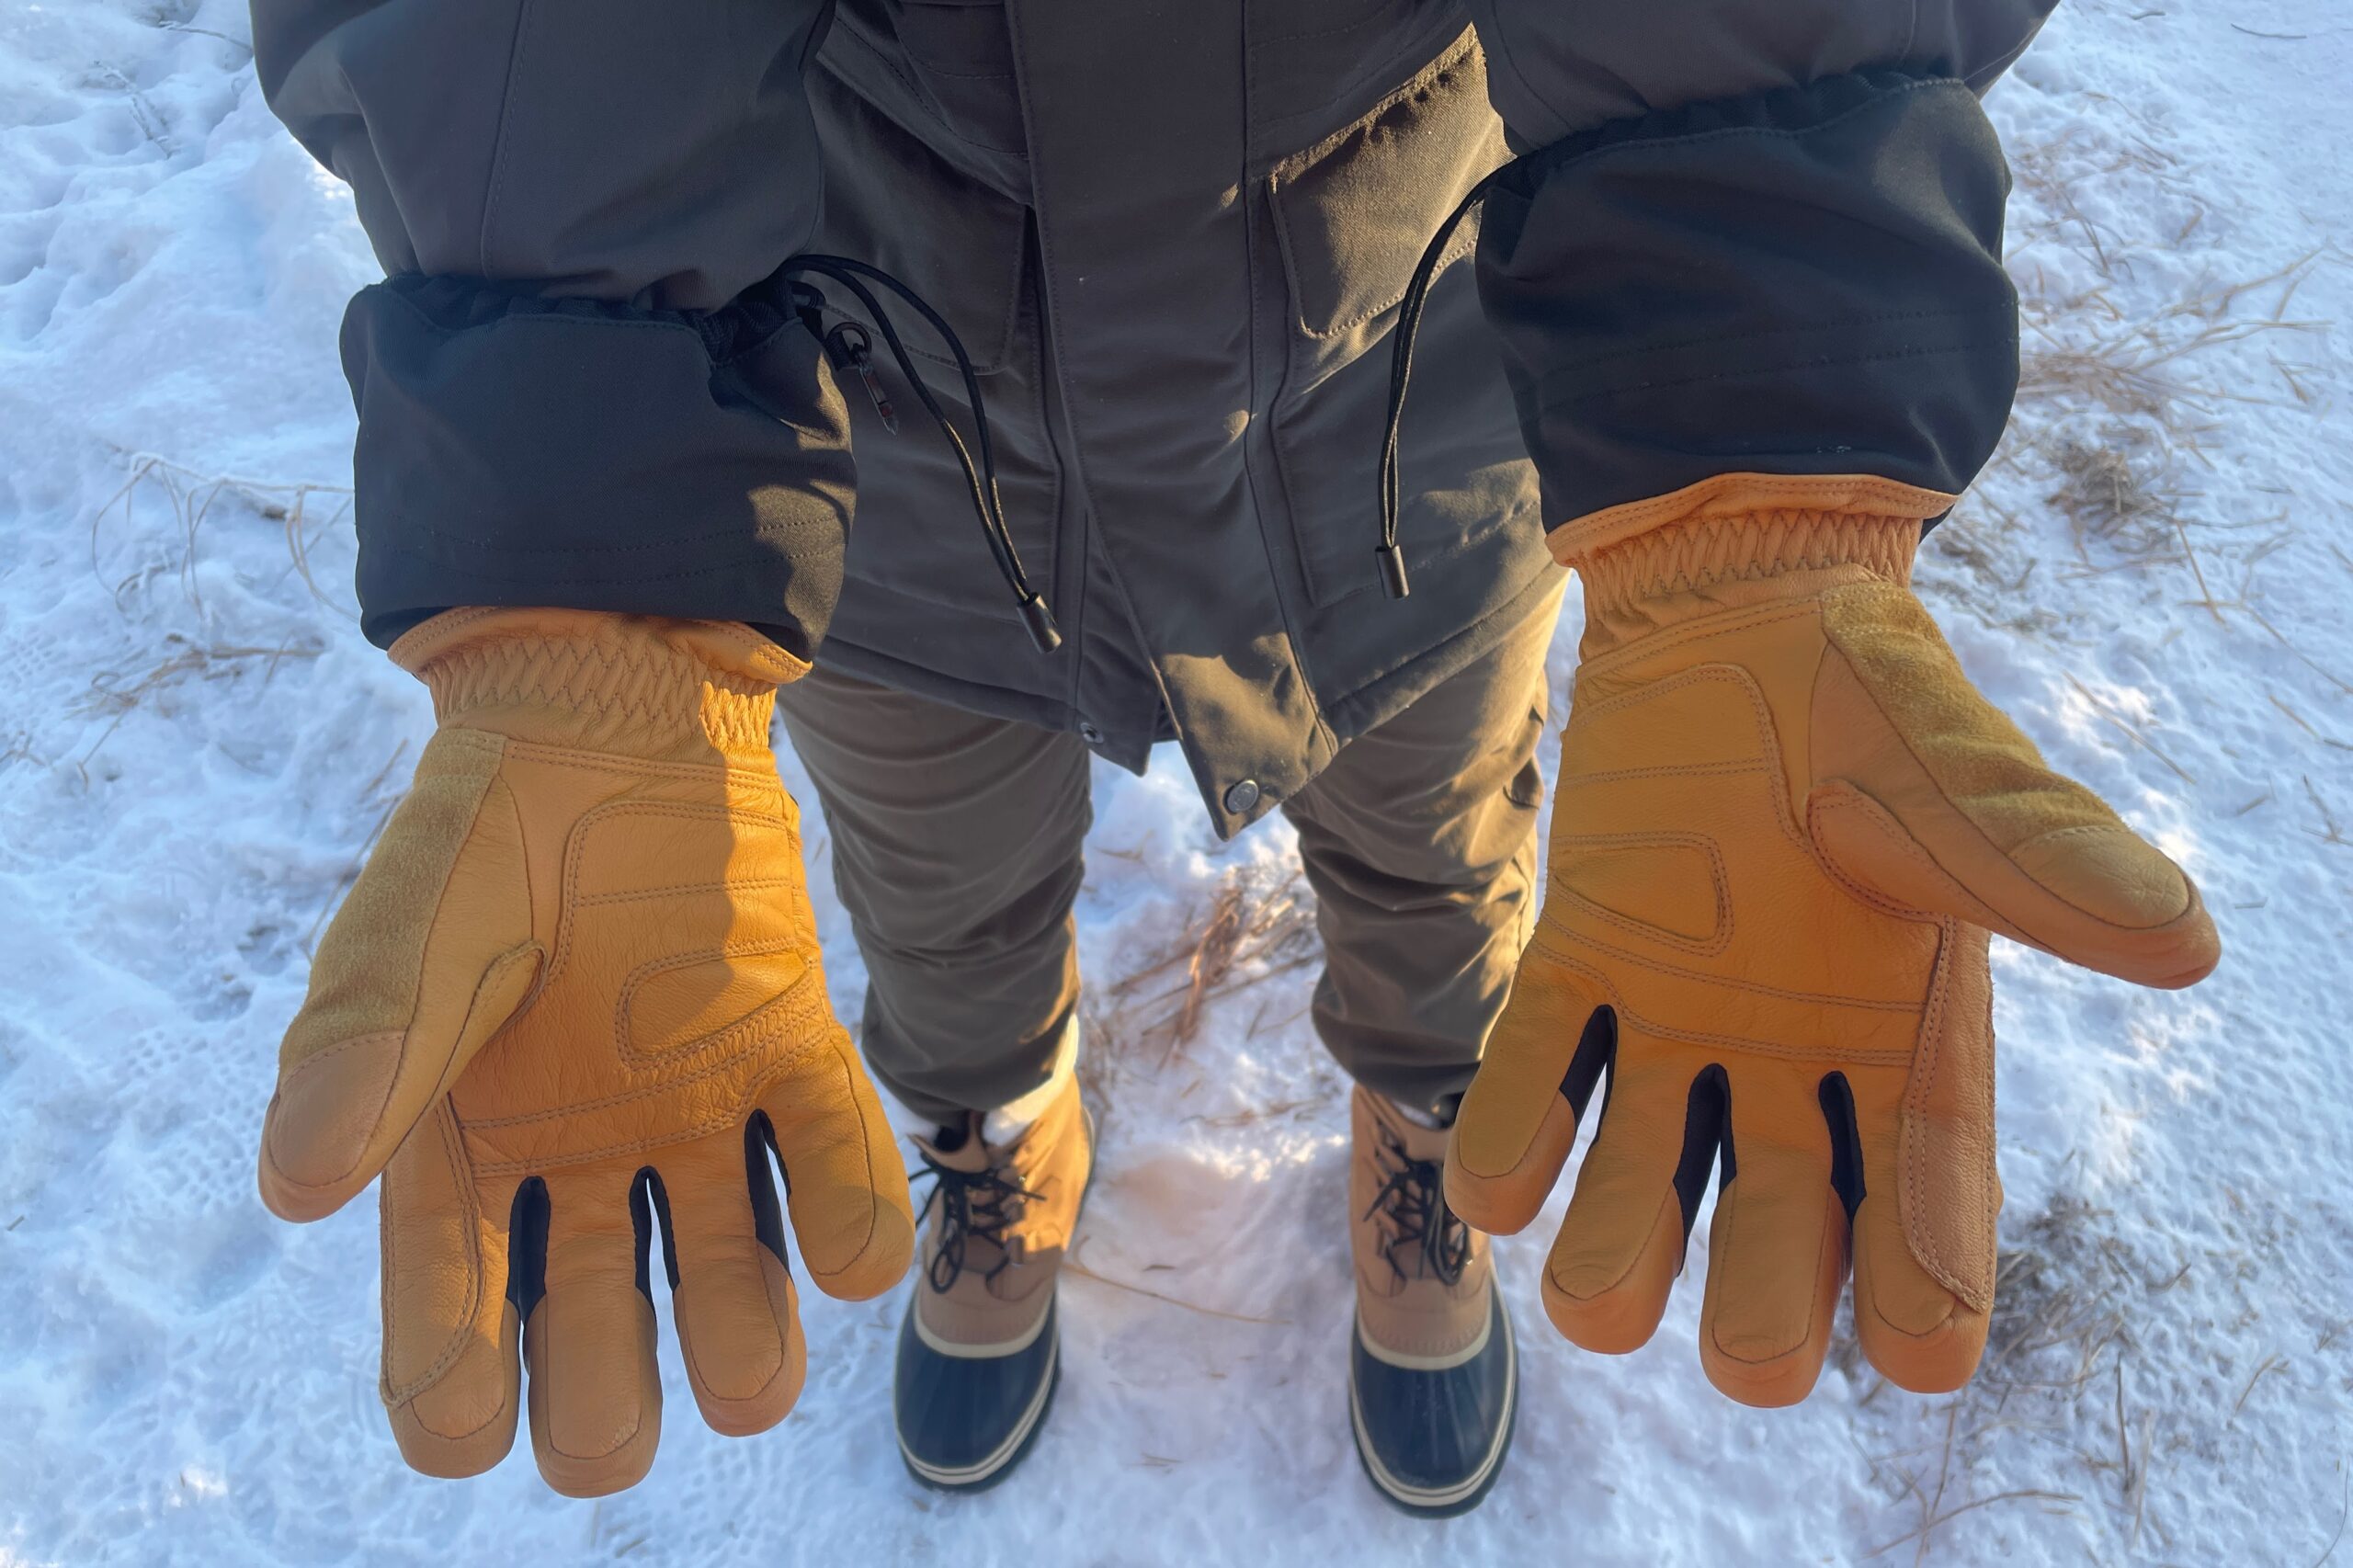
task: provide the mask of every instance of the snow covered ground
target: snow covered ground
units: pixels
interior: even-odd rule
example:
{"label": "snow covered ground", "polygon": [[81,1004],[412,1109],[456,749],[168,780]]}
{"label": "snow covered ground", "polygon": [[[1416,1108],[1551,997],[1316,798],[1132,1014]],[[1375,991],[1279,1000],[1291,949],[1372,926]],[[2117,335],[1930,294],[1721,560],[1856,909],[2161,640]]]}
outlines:
{"label": "snow covered ground", "polygon": [[[376,273],[342,191],[286,138],[262,107],[233,0],[9,0],[0,6],[0,1563],[845,1562],[1525,1562],[1606,1563],[2353,1562],[2353,1099],[2346,1039],[2353,898],[2353,188],[2345,151],[2353,21],[2333,0],[2087,0],[2063,13],[1992,101],[2019,171],[2013,265],[2029,301],[2029,385],[2006,456],[1928,551],[1927,585],[1969,669],[2046,747],[2195,869],[2225,930],[2225,967],[2197,992],[2150,995],[1997,944],[2007,1267],[1994,1352],[1978,1384],[1949,1400],[1904,1396],[1844,1353],[1803,1407],[1751,1413],[1711,1392],[1693,1354],[1705,1235],[1659,1339],[1629,1358],[1589,1358],[1553,1341],[1533,1302],[1549,1218],[1500,1253],[1523,1333],[1525,1399],[1517,1452],[1483,1511],[1437,1528],[1389,1513],[1357,1475],[1344,1414],[1344,1082],[1312,1044],[1282,826],[1216,846],[1174,759],[1145,779],[1099,773],[1097,853],[1083,906],[1106,1159],[1068,1291],[1062,1403],[1028,1470],[996,1494],[951,1503],[915,1488],[893,1455],[885,1406],[896,1297],[858,1307],[812,1301],[809,1391],[779,1432],[733,1443],[700,1429],[666,1344],[672,1418],[651,1481],[594,1506],[549,1494],[523,1452],[475,1483],[430,1483],[401,1469],[377,1406],[373,1205],[301,1231],[271,1222],[254,1198],[249,1151],[311,944],[401,789],[428,724],[423,693],[361,642],[349,619],[348,405],[332,350],[343,300]],[[1224,995],[1179,1040],[1153,966],[1192,947],[1222,906],[1244,933]],[[853,1015],[863,978],[817,863],[839,1003]]]}

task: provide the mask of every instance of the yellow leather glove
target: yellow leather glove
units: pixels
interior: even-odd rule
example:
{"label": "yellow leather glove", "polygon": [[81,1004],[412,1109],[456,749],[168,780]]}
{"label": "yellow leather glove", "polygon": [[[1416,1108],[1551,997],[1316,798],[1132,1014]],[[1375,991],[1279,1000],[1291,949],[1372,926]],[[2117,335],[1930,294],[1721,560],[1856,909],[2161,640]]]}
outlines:
{"label": "yellow leather glove", "polygon": [[1624,1353],[1647,1342],[1660,1320],[1718,1149],[1721,1178],[1700,1332],[1702,1366],[1718,1389],[1746,1404],[1794,1403],[1816,1381],[1851,1253],[1860,1348],[1899,1387],[1941,1392],[1964,1383],[1982,1354],[1994,1292],[1997,1209],[1988,930],[2101,971],[2155,987],[2190,984],[2218,961],[2217,936],[2188,879],[2082,786],[2049,771],[2030,741],[1971,686],[1906,580],[1921,524],[1952,499],[1885,481],[1731,477],[1557,529],[1554,551],[1583,578],[1589,619],[1563,754],[1542,916],[1451,1137],[1449,1200],[1472,1226],[1508,1233],[1531,1221],[1559,1175],[1598,1075],[1609,1076],[1600,1123],[1543,1278],[1543,1301],[1559,1332],[1590,1350]]}
{"label": "yellow leather glove", "polygon": [[317,950],[306,1002],[289,1030],[260,1149],[260,1192],[273,1212],[295,1221],[328,1215],[382,1173],[382,1396],[404,1457],[429,1475],[472,1475],[505,1456],[517,1424],[521,1332],[533,1442],[543,1476],[558,1492],[589,1496],[633,1484],[652,1463],[661,1420],[647,1252],[657,1214],[685,1364],[706,1422],[725,1434],[752,1434],[781,1420],[801,1387],[805,1354],[767,1158],[773,1145],[789,1173],[790,1216],[807,1267],[828,1294],[864,1299],[893,1285],[911,1256],[913,1223],[904,1176],[874,1093],[826,999],[792,802],[779,781],[767,738],[775,687],[808,667],[744,626],[545,609],[469,609],[438,615],[395,642],[392,656],[430,686],[440,722],[404,800]]}

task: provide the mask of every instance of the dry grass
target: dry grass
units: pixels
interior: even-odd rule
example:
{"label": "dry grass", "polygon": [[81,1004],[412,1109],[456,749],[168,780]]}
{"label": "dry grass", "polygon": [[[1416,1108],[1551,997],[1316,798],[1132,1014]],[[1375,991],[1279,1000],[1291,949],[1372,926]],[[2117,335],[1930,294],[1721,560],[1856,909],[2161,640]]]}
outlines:
{"label": "dry grass", "polygon": [[[2144,1504],[2154,1414],[2127,1412],[2127,1369],[2138,1353],[2129,1324],[2148,1296],[2170,1290],[2188,1274],[2187,1267],[2154,1286],[2141,1277],[2106,1223],[2108,1214],[2079,1199],[2063,1196],[2012,1233],[1998,1256],[1996,1299],[1984,1359],[1972,1382],[1929,1415],[1935,1438],[1927,1444],[1870,1458],[1874,1475],[1894,1503],[1909,1503],[1918,1515],[1915,1528],[1871,1549],[1871,1559],[1911,1546],[1915,1563],[1924,1562],[1946,1522],[1987,1506],[2028,1505],[2063,1515],[2087,1502],[2104,1500],[2119,1511],[2121,1532],[2137,1540]],[[2101,1424],[2086,1416],[2089,1403],[2108,1403],[2112,1392],[2114,1452],[2075,1449],[2066,1456],[2092,1475],[2088,1492],[2034,1486],[1974,1496],[1958,1496],[1975,1457],[1995,1440],[2029,1435],[2058,1444]],[[1843,1331],[1833,1355],[1850,1372],[1861,1367],[1859,1346]],[[1878,1381],[1860,1401],[1870,1406],[1890,1385]]]}
{"label": "dry grass", "polygon": [[284,662],[316,659],[324,651],[323,644],[308,640],[267,647],[194,642],[178,633],[167,633],[162,642],[174,652],[142,673],[103,671],[94,676],[78,709],[81,717],[106,717],[109,722],[75,763],[84,769],[126,718],[167,692],[189,681],[218,682],[242,679],[256,674],[265,685]]}
{"label": "dry grass", "polygon": [[[2154,1250],[2108,1210],[2063,1193],[2040,1213],[2005,1228],[1986,1350],[1974,1379],[1961,1392],[1933,1403],[1881,1403],[1890,1386],[1864,1366],[1846,1313],[1833,1346],[1833,1361],[1870,1385],[1858,1405],[1876,1411],[1880,1429],[1911,1433],[1904,1446],[1864,1456],[1893,1506],[1914,1516],[1910,1527],[1874,1541],[1867,1558],[1926,1562],[1949,1521],[1982,1509],[2028,1507],[2056,1515],[2095,1514],[2106,1527],[2097,1560],[2170,1560],[2159,1482],[2179,1472],[2184,1457],[2208,1449],[2295,1362],[2279,1352],[2240,1370],[2209,1405],[2145,1391],[2178,1386],[2178,1365],[2145,1362],[2142,1336],[2170,1342],[2153,1327],[2162,1322],[2176,1334],[2208,1318],[2215,1291],[2248,1278],[2254,1266],[2245,1251],[2209,1249],[2185,1258]],[[2033,1484],[1978,1493],[1969,1484],[1984,1460],[2011,1478],[2024,1471]],[[2325,1327],[2313,1347],[2324,1352],[2341,1329]],[[2337,1512],[2313,1499],[2326,1529]]]}
{"label": "dry grass", "polygon": [[[1135,966],[1107,984],[1092,985],[1084,999],[1086,1046],[1078,1067],[1082,1084],[1099,1119],[1108,1119],[1117,1102],[1117,1081],[1131,1077],[1159,1077],[1180,1062],[1212,1006],[1316,961],[1320,952],[1314,927],[1314,903],[1295,858],[1276,863],[1252,862],[1233,869],[1188,915],[1176,937],[1142,955]],[[1288,1020],[1271,1017],[1272,997],[1246,1026],[1253,1036]],[[1287,1106],[1254,1111],[1248,1120],[1299,1108]]]}
{"label": "dry grass", "polygon": [[2060,482],[2048,499],[2079,541],[2095,541],[2148,562],[2169,550],[2182,494],[2173,486],[2174,468],[2169,453],[2149,430],[2119,425],[2098,442],[2063,437],[2047,454]]}
{"label": "dry grass", "polygon": [[[2286,306],[2318,258],[2309,257],[2268,277],[2204,291],[2135,321],[2121,319],[2103,290],[2063,299],[2023,289],[2021,373],[2014,427],[1973,493],[1939,534],[1936,554],[1963,568],[1951,594],[1990,624],[2045,633],[2050,624],[2021,624],[2017,602],[2041,562],[2020,518],[1986,499],[1989,493],[2033,493],[2067,523],[2074,558],[2059,568],[2073,575],[2177,568],[2188,572],[2200,607],[2216,617],[2245,601],[2253,567],[2290,538],[2285,515],[2223,519],[2205,512],[2198,476],[2219,460],[2210,450],[2222,408],[2234,403],[2308,403],[2302,368],[2273,355],[2276,386],[2241,386],[2230,381],[2233,369],[2208,370],[2206,357],[2259,335],[2316,332],[2321,324],[2288,316]],[[2236,580],[2226,584],[2209,561],[2229,564]]]}
{"label": "dry grass", "polygon": [[161,574],[176,575],[189,604],[202,608],[195,575],[199,534],[206,522],[225,501],[282,528],[291,566],[315,601],[356,620],[352,608],[324,592],[313,573],[309,553],[320,537],[348,516],[354,496],[350,487],[300,482],[281,482],[204,473],[153,453],[122,451],[129,472],[121,485],[94,512],[89,528],[92,573],[105,580],[99,543],[107,523],[119,513],[122,524],[137,528],[137,509],[144,503],[159,502],[167,509],[183,546],[175,559],[152,561],[109,585],[118,607],[127,610],[131,598]]}
{"label": "dry grass", "polygon": [[[2060,633],[2054,616],[2024,607],[2024,590],[2039,570],[2075,574],[2182,570],[2196,591],[2191,602],[2216,618],[2245,602],[2255,564],[2289,538],[2286,517],[2219,518],[2204,508],[2200,477],[2221,460],[2210,449],[2228,408],[2253,403],[2299,409],[2313,405],[2313,369],[2272,350],[2263,373],[2250,374],[2245,354],[2223,352],[2260,339],[2290,345],[2325,325],[2292,313],[2298,286],[2330,257],[2306,256],[2260,277],[2196,287],[2158,310],[2130,314],[2117,301],[2130,295],[2138,262],[2154,250],[2178,248],[2203,225],[2204,212],[2173,154],[2129,129],[2097,146],[2086,131],[2009,150],[2018,192],[2008,264],[2020,293],[2021,360],[2015,423],[1972,493],[1939,531],[1928,555],[1937,591],[1990,625],[2043,637]],[[2154,187],[2191,214],[2176,233],[2119,233],[2087,211],[2083,192],[2115,178]],[[2074,559],[2046,564],[2035,547],[2036,530],[1996,497],[2033,497],[2066,520]],[[2041,258],[2054,249],[2069,256],[2063,285]]]}
{"label": "dry grass", "polygon": [[2200,289],[2149,314],[2128,318],[2114,303],[2109,290],[2125,261],[2100,260],[2106,284],[2063,297],[2033,286],[2033,274],[2021,280],[2020,402],[2029,405],[2055,401],[2089,405],[2111,415],[2181,426],[2184,409],[2208,414],[2232,403],[2279,403],[2282,392],[2290,404],[2309,406],[2313,399],[2303,379],[2312,368],[2273,357],[2279,387],[2235,387],[2204,378],[2192,361],[2219,348],[2274,335],[2320,332],[2325,324],[2288,314],[2295,294],[2321,257],[2310,255],[2257,278]]}

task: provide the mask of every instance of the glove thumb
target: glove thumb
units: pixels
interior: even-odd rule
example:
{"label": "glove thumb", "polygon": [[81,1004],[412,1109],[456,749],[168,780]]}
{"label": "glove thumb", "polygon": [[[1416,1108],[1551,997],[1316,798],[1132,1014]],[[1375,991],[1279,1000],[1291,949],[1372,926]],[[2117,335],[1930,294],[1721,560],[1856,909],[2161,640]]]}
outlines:
{"label": "glove thumb", "polygon": [[2150,986],[2182,987],[2206,976],[2220,959],[2219,938],[2192,882],[2175,863],[2131,831],[2097,795],[2049,768],[2031,742],[1970,684],[1925,608],[1904,587],[1882,584],[1837,588],[1823,598],[1824,627],[1831,645],[1815,682],[1811,722],[1813,789],[1807,803],[1808,827],[1817,853],[1833,873],[1904,910],[1950,915],[2099,971]]}
{"label": "glove thumb", "polygon": [[331,1213],[373,1181],[421,1116],[527,999],[540,971],[540,949],[531,938],[528,882],[518,819],[498,771],[505,743],[494,733],[448,729],[427,744],[410,793],[395,811],[368,864],[325,933],[313,964],[308,994],[283,1040],[278,1085],[265,1119],[258,1182],[265,1205],[283,1219],[308,1221]]}

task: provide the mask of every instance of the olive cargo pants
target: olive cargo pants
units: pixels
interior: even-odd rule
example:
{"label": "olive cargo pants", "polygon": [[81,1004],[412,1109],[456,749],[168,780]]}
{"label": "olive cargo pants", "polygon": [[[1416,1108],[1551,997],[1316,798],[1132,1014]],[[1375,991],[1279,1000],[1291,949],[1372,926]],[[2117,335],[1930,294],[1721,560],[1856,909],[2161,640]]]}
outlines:
{"label": "olive cargo pants", "polygon": [[[1080,994],[1074,912],[1091,815],[1089,749],[1077,735],[978,715],[820,669],[779,692],[779,715],[814,784],[830,834],[835,881],[870,974],[861,1041],[870,1071],[910,1111],[942,1121],[1009,1103],[1050,1078]],[[1357,1081],[1409,1107],[1433,1111],[1465,1088],[1505,997],[1535,910],[1536,820],[1543,783],[1534,756],[1546,717],[1545,656],[1557,615],[1557,591],[1496,646],[1378,728],[1350,742],[1283,810],[1295,825],[1326,957],[1312,1011],[1322,1041]]]}

